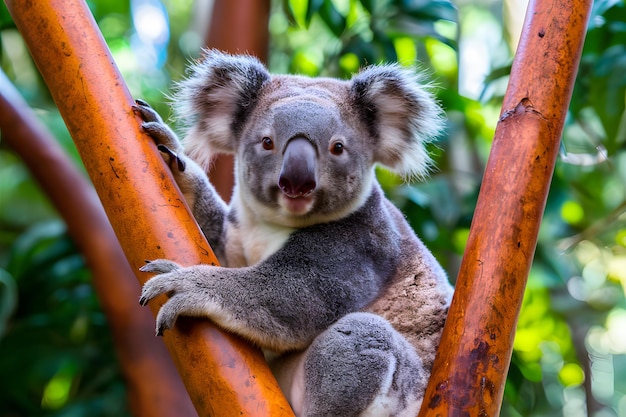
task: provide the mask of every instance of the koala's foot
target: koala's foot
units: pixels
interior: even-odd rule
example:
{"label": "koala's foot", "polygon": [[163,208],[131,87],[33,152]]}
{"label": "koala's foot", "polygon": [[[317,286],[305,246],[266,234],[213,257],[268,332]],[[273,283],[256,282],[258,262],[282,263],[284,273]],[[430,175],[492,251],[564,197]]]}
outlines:
{"label": "koala's foot", "polygon": [[307,351],[304,364],[304,416],[395,416],[417,416],[428,376],[424,370],[421,361],[410,344],[381,317],[368,313],[352,313],[340,319],[331,327],[317,337]]}

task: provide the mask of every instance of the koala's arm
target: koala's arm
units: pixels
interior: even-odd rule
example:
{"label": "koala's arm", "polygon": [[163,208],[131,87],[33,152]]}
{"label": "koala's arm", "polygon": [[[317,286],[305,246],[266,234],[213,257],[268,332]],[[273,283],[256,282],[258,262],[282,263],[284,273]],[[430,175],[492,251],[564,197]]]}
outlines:
{"label": "koala's arm", "polygon": [[167,293],[172,297],[162,306],[157,318],[157,334],[171,327],[179,315],[208,317],[219,325],[249,339],[262,347],[277,351],[301,349],[310,344],[313,338],[343,315],[363,308],[377,296],[384,285],[386,271],[377,258],[380,251],[387,251],[395,245],[390,241],[372,242],[368,231],[356,232],[351,225],[341,228],[342,221],[332,225],[320,225],[294,232],[282,248],[265,260],[253,266],[241,268],[226,268],[201,265],[184,268],[166,260],[158,260],[143,266],[142,271],[161,273],[144,284],[141,300],[142,305],[160,294]]}
{"label": "koala's arm", "polygon": [[154,140],[168,164],[178,186],[184,196],[188,206],[212,248],[219,259],[224,259],[223,229],[227,211],[227,205],[219,196],[210,182],[204,170],[196,163],[185,155],[181,144],[176,135],[153,109],[145,101],[137,100],[133,110],[143,118],[142,128]]}

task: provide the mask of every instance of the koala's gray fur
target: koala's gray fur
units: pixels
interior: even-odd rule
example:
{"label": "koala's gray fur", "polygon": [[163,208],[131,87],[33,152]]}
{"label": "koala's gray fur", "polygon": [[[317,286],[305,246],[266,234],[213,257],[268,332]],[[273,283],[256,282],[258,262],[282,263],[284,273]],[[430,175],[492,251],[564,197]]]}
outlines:
{"label": "koala's gray fur", "polygon": [[[171,296],[157,316],[157,333],[172,327],[178,315],[204,316],[260,346],[297,416],[412,416],[417,415],[453,291],[442,269],[408,225],[402,214],[385,198],[375,178],[373,165],[380,163],[407,177],[424,176],[430,161],[423,144],[441,131],[440,108],[411,71],[394,65],[366,67],[350,81],[271,74],[254,58],[207,51],[204,59],[193,67],[190,78],[180,85],[175,104],[178,114],[190,122],[184,153],[175,136],[154,111],[141,101],[134,109],[144,118],[143,128],[158,142],[183,194],[223,267],[204,265],[185,267],[160,259],[143,266],[143,271],[159,273],[143,286],[142,305],[163,292]],[[236,186],[229,207],[218,197],[204,173],[215,151],[235,154]]]}

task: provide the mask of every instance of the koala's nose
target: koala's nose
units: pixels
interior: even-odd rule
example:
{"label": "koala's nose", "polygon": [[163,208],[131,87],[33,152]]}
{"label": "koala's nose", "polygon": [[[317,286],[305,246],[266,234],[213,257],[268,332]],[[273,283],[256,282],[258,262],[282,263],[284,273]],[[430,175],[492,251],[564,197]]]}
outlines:
{"label": "koala's nose", "polygon": [[279,178],[278,184],[281,190],[289,197],[293,198],[307,195],[311,193],[316,187],[317,152],[314,146],[308,139],[299,136],[292,139],[288,142],[284,152],[282,166]]}

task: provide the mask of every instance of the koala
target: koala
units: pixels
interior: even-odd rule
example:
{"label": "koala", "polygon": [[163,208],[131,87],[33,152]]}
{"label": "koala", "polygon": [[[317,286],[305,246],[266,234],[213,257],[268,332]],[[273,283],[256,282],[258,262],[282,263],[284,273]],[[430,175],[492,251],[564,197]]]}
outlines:
{"label": "koala", "polygon": [[[418,413],[452,295],[452,288],[443,269],[412,230],[399,210],[385,197],[373,170],[378,163],[409,179],[426,176],[431,162],[424,145],[442,131],[442,111],[414,72],[394,64],[365,67],[349,81],[291,75],[271,75],[263,64],[251,56],[232,56],[211,49],[190,68],[190,77],[181,83],[174,98],[177,115],[189,123],[183,143],[147,103],[138,100],[134,109],[144,120],[142,126],[159,147],[201,229],[223,266],[197,265],[183,267],[169,260],[153,260],[140,269],[155,274],[143,286],[140,302],[143,306],[161,293],[170,296],[156,317],[157,335],[172,327],[180,314],[208,318],[226,330],[237,333],[262,349],[275,376],[296,416],[414,416]],[[235,155],[235,185],[230,205],[221,200],[205,174],[216,151]]]}

